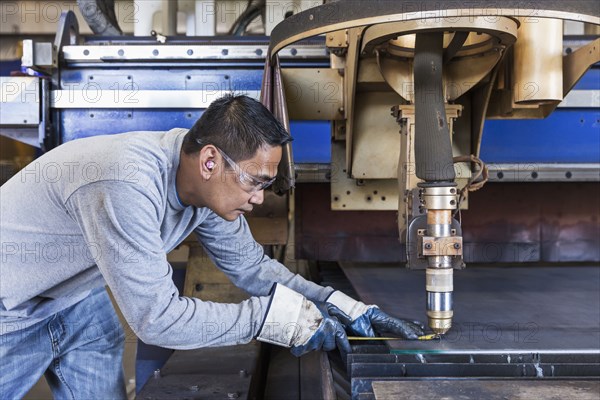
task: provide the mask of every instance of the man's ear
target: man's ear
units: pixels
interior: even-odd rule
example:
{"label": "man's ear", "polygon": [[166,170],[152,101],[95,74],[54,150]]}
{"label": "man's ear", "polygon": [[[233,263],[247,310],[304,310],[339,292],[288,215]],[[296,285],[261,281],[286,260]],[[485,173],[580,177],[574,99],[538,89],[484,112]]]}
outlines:
{"label": "man's ear", "polygon": [[201,149],[198,158],[200,171],[202,176],[205,180],[209,180],[214,173],[217,168],[216,157],[217,151],[215,147],[211,145],[207,145]]}

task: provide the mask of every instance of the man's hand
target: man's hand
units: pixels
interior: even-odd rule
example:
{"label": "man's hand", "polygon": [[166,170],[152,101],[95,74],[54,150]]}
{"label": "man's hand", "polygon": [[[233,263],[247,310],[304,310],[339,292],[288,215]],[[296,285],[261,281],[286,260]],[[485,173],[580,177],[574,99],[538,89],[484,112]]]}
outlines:
{"label": "man's hand", "polygon": [[291,353],[298,357],[314,350],[322,350],[329,351],[338,348],[344,358],[351,350],[344,327],[337,319],[329,314],[326,303],[318,305],[310,301],[300,294],[280,284],[275,284],[271,292],[271,301],[257,336],[258,340],[292,348]]}
{"label": "man's hand", "polygon": [[323,303],[319,304],[308,302],[316,307],[321,314],[322,318],[317,328],[306,342],[293,344],[291,349],[291,353],[298,357],[314,350],[321,350],[330,351],[337,348],[340,352],[344,361],[346,358],[347,354],[351,353],[351,348],[343,325],[334,317],[329,314],[326,304]]}
{"label": "man's hand", "polygon": [[328,307],[330,315],[335,317],[342,322],[346,329],[351,333],[358,336],[370,337],[374,337],[376,333],[385,336],[401,337],[407,339],[416,339],[424,334],[424,326],[417,321],[410,321],[392,317],[382,311],[375,305],[367,305],[353,299],[339,291],[335,291],[326,301],[335,307]]}

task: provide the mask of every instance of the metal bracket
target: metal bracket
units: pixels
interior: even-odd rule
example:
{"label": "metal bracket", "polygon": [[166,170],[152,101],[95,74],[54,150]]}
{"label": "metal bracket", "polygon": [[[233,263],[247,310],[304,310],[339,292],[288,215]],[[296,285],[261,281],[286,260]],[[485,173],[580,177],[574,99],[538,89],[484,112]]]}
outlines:
{"label": "metal bracket", "polygon": [[[428,268],[428,262],[426,256],[433,255],[453,255],[452,265],[454,269],[461,269],[465,268],[462,256],[462,229],[459,222],[455,219],[452,219],[451,232],[453,236],[446,238],[434,238],[426,236],[427,232],[427,218],[425,214],[414,218],[410,222],[407,231],[407,240],[406,244],[407,258],[406,268],[418,270]],[[444,251],[445,247],[450,247],[453,252],[459,252],[454,247],[455,242],[460,244],[460,254],[424,254],[424,248],[426,243],[431,243],[431,249],[426,249],[431,252],[439,252],[440,248]]]}
{"label": "metal bracket", "polygon": [[326,46],[332,48],[337,48],[339,49],[348,47],[348,28],[343,30],[335,31],[331,32],[326,35]]}
{"label": "metal bracket", "polygon": [[421,255],[423,258],[427,256],[462,256],[462,237],[458,236],[442,237],[419,236],[422,246],[420,247],[421,251]]}

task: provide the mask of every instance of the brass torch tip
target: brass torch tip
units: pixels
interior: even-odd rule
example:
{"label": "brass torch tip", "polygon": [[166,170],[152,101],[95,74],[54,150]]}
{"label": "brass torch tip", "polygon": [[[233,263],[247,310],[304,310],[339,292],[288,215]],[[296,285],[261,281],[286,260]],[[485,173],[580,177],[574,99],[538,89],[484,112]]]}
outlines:
{"label": "brass torch tip", "polygon": [[432,331],[438,335],[442,335],[448,332],[452,325],[452,319],[450,319],[428,318],[428,324]]}
{"label": "brass torch tip", "polygon": [[450,327],[446,327],[448,328],[432,328],[433,332],[434,332],[438,335],[443,335],[449,331]]}

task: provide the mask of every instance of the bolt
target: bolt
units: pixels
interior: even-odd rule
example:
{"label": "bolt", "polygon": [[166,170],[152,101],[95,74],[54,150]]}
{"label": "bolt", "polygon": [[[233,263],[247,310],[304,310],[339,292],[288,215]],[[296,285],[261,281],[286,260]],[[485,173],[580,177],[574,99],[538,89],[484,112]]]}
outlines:
{"label": "bolt", "polygon": [[155,371],[154,369],[153,376],[155,379],[159,379],[161,377],[161,373],[160,369],[156,369]]}
{"label": "bolt", "polygon": [[195,392],[199,391],[199,386],[197,385],[193,385],[189,387],[189,390]]}
{"label": "bolt", "polygon": [[248,375],[247,371],[244,369],[243,369],[239,371],[239,376],[243,378],[247,377]]}
{"label": "bolt", "polygon": [[425,249],[430,249],[432,248],[432,244],[431,243],[427,243],[424,245]]}
{"label": "bolt", "polygon": [[232,393],[227,393],[227,398],[230,399],[235,399],[239,398],[239,394],[236,392],[230,392]]}
{"label": "bolt", "polygon": [[454,243],[454,248],[456,249],[460,249],[461,247],[462,246],[458,243]]}

